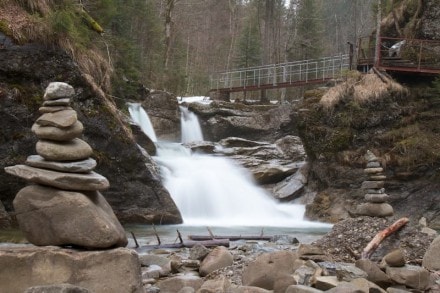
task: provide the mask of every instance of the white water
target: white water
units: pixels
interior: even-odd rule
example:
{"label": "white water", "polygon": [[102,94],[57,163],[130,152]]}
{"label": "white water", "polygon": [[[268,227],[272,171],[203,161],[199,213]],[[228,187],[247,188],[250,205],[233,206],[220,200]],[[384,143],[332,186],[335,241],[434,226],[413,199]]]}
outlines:
{"label": "white water", "polygon": [[157,138],[153,127],[148,115],[139,103],[127,103],[129,112],[132,119],[137,125],[139,125],[142,130],[153,142],[157,142]]}
{"label": "white water", "polygon": [[[249,171],[227,158],[208,155],[191,154],[189,150],[185,148],[180,144],[157,142],[157,155],[155,159],[161,167],[164,184],[181,212],[185,225],[204,226],[236,226],[310,228],[325,227],[329,225],[304,221],[303,217],[305,210],[305,206],[294,204],[281,204],[275,201],[266,191],[255,184]],[[182,137],[196,137],[200,140],[204,140],[198,127],[183,125],[182,131],[195,133],[182,133]],[[189,119],[182,119],[182,124],[193,124],[197,118],[195,114],[186,116]],[[141,111],[135,115],[145,115]],[[140,121],[146,121],[143,117]]]}
{"label": "white water", "polygon": [[198,142],[203,141],[203,136],[200,124],[197,117],[193,112],[189,111],[187,107],[180,106],[179,108],[181,112],[181,137],[182,135],[181,142],[183,143]]}

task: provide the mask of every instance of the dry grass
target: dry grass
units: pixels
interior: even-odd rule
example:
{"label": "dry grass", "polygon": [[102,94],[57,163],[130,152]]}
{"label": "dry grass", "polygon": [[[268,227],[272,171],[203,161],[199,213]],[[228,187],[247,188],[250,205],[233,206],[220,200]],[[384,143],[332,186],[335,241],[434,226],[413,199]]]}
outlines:
{"label": "dry grass", "polygon": [[385,76],[380,77],[374,73],[369,73],[357,78],[349,78],[347,81],[329,89],[327,93],[324,94],[320,101],[320,104],[324,109],[329,110],[333,109],[341,100],[351,99],[361,105],[367,103],[376,101],[396,94],[405,95],[408,93],[407,89],[398,83]]}

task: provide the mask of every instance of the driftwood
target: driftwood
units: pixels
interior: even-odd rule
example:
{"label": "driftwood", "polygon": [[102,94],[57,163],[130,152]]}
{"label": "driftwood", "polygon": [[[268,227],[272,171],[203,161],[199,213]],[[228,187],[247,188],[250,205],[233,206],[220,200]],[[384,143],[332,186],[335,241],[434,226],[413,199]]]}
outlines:
{"label": "driftwood", "polygon": [[368,244],[363,250],[362,254],[361,255],[361,259],[368,259],[374,252],[383,240],[387,237],[393,233],[397,231],[402,227],[409,222],[408,218],[404,217],[395,222],[391,225],[385,229],[376,234],[376,235]]}
{"label": "driftwood", "polygon": [[138,252],[143,252],[154,249],[162,249],[183,248],[190,248],[196,245],[196,244],[200,244],[206,247],[213,247],[222,246],[229,247],[229,240],[227,239],[213,239],[215,240],[199,241],[184,241],[181,243],[162,244],[154,245],[148,245],[137,247],[135,250]]}
{"label": "driftwood", "polygon": [[227,239],[231,241],[240,240],[257,240],[268,241],[272,241],[273,237],[269,236],[251,236],[231,235],[227,236],[221,235],[203,236],[205,235],[189,235],[188,238],[195,241],[211,240],[216,239]]}

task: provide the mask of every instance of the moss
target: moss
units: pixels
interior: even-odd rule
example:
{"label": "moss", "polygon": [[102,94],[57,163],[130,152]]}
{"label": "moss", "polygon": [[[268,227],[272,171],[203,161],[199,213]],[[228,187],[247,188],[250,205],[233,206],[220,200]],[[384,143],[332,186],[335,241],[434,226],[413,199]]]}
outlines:
{"label": "moss", "polygon": [[8,36],[12,36],[12,32],[10,28],[9,27],[8,22],[7,24],[6,20],[1,19],[3,20],[0,20],[0,32],[1,32]]}

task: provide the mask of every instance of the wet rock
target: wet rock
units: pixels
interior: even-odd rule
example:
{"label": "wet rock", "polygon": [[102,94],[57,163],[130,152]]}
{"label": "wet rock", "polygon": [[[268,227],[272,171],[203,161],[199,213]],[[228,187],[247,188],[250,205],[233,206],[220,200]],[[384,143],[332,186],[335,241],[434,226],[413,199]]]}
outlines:
{"label": "wet rock", "polygon": [[274,197],[278,199],[291,200],[295,199],[299,193],[303,190],[308,181],[307,175],[308,171],[307,165],[305,165],[299,169],[292,175],[288,177],[279,183],[276,184],[272,189]]}
{"label": "wet rock", "polygon": [[111,208],[101,194],[95,191],[94,192],[82,193],[70,191],[64,191],[48,187],[36,185],[32,185],[22,189],[17,195],[14,201],[14,206],[18,222],[26,238],[32,243],[39,246],[46,245],[72,245],[89,248],[107,248],[119,246],[127,246],[127,240],[125,231],[115,216]]}
{"label": "wet rock", "polygon": [[170,274],[172,270],[171,260],[165,257],[159,255],[149,254],[143,254],[139,256],[140,262],[142,266],[159,266],[161,270],[160,271],[160,276],[166,276]]}

